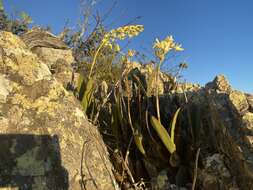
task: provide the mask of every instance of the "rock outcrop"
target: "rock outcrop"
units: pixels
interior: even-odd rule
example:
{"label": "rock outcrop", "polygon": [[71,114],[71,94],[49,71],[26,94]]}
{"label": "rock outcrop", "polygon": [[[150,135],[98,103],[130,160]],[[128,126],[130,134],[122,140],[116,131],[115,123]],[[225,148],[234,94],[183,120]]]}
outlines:
{"label": "rock outcrop", "polygon": [[116,185],[112,172],[112,167],[108,157],[108,152],[96,127],[90,124],[81,109],[80,105],[76,100],[51,73],[46,60],[31,52],[29,48],[19,37],[7,32],[0,32],[0,187],[10,187],[22,189],[51,189],[49,190],[71,189],[75,190],[82,189],[115,189]]}
{"label": "rock outcrop", "polygon": [[[238,184],[239,189],[246,190],[253,189],[253,125],[252,98],[253,96],[233,89],[224,76],[221,75],[216,77],[213,81],[209,83],[204,87],[193,90],[186,90],[184,94],[180,91],[173,94],[161,97],[161,105],[167,105],[161,107],[161,112],[164,118],[172,113],[167,109],[173,105],[187,105],[188,116],[192,119],[186,122],[184,127],[192,127],[192,131],[196,144],[198,144],[202,151],[202,159],[207,160],[206,163],[210,163],[210,159],[215,159],[218,165],[217,167],[210,168],[210,166],[206,166],[199,170],[198,180],[204,183],[200,186],[204,189],[226,189],[235,188]],[[182,117],[187,117],[185,112]],[[205,150],[209,148],[209,152]]]}
{"label": "rock outcrop", "polygon": [[241,189],[253,189],[253,145],[251,140],[253,136],[253,130],[248,126],[252,126],[252,112],[249,105],[249,96],[242,92],[232,89],[227,81],[224,77],[220,77],[220,80],[215,79],[213,82],[219,88],[206,88],[206,92],[207,100],[209,104],[210,111],[214,113],[214,117],[212,118],[212,122],[210,126],[212,130],[213,135],[212,139],[214,143],[216,140],[216,147],[218,151],[225,155],[224,159],[227,166],[230,170],[232,175],[237,179],[238,185]]}

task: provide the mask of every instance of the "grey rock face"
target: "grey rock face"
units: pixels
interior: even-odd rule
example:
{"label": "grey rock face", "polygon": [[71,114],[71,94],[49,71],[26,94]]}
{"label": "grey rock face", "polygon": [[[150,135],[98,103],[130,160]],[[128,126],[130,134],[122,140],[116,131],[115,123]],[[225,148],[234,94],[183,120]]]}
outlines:
{"label": "grey rock face", "polygon": [[[235,178],[240,189],[252,189],[253,185],[253,118],[252,111],[250,108],[249,98],[250,96],[242,92],[232,89],[229,83],[224,76],[217,76],[213,82],[209,83],[203,88],[194,92],[188,92],[187,95],[191,99],[191,103],[198,107],[200,109],[206,111],[199,114],[205,119],[201,121],[204,128],[199,130],[203,130],[203,135],[202,139],[204,143],[207,138],[216,151],[225,156],[223,160],[225,164],[228,168],[229,172],[232,177],[230,180],[221,180],[217,185],[226,189],[231,187],[231,182]],[[222,175],[217,174],[215,178],[223,179]]]}

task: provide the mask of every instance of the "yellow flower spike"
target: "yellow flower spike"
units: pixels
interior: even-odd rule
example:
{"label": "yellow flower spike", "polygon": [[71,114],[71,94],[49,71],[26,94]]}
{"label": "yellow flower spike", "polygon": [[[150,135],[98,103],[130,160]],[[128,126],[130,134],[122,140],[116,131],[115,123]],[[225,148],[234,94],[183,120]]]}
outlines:
{"label": "yellow flower spike", "polygon": [[115,32],[112,32],[110,38],[115,39],[117,36]]}
{"label": "yellow flower spike", "polygon": [[96,65],[96,60],[99,53],[102,47],[111,44],[116,40],[119,39],[119,40],[123,40],[128,37],[130,38],[131,37],[137,36],[138,34],[144,30],[144,29],[143,25],[129,25],[127,26],[119,27],[119,28],[111,30],[111,31],[105,34],[101,43],[97,49],[93,58],[93,62],[92,60],[90,71],[89,78],[91,78],[92,73],[95,63]]}

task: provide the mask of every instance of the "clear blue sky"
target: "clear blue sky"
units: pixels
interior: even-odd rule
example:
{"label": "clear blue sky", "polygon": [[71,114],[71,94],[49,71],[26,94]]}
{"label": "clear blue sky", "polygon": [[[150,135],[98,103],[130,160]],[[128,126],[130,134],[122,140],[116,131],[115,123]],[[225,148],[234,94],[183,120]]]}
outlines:
{"label": "clear blue sky", "polygon": [[[188,82],[196,82],[203,84],[211,80],[218,74],[224,74],[227,76],[234,88],[253,93],[253,79],[252,75],[253,69],[253,47],[253,0],[118,0],[116,7],[113,11],[107,23],[113,20],[115,21],[112,27],[116,27],[126,23],[138,15],[143,17],[136,22],[144,25],[145,31],[130,44],[131,47],[148,52],[151,51],[152,42],[156,37],[163,38],[168,34],[172,34],[178,42],[182,43],[185,50],[177,60],[187,60],[190,68],[183,73]],[[25,10],[33,19],[36,24],[48,25],[52,27],[54,32],[57,33],[61,31],[66,21],[70,21],[69,26],[74,26],[80,15],[79,0],[4,0],[5,6],[8,12],[19,11]],[[112,0],[100,0],[97,9],[102,13],[109,8],[112,3]]]}

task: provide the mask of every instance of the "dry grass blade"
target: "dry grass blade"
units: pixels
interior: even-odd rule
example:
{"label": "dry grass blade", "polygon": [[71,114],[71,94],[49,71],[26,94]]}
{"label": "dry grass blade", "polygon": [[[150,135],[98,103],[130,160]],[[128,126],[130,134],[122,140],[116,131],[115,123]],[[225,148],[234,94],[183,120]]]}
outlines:
{"label": "dry grass blade", "polygon": [[192,186],[192,190],[196,190],[195,189],[197,178],[198,163],[200,151],[200,148],[198,148],[196,156],[195,164],[194,173],[194,177]]}

